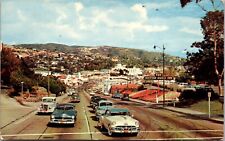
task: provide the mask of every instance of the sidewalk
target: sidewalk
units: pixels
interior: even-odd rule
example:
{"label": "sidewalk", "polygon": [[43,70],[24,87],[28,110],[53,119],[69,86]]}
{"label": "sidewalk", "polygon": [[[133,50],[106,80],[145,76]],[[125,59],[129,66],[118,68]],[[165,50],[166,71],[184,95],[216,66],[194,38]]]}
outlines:
{"label": "sidewalk", "polygon": [[[29,115],[36,111],[41,102],[24,102],[25,106],[20,105],[14,98],[10,98],[7,96],[3,94],[0,94],[0,113],[1,111],[0,118],[0,129],[4,128],[5,127],[13,122]],[[57,97],[56,101],[59,102],[63,100],[63,99],[67,97],[67,95],[63,95],[59,97]]]}
{"label": "sidewalk", "polygon": [[224,122],[224,117],[216,115],[211,115],[209,119],[208,113],[205,113],[197,111],[192,110],[187,108],[183,108],[168,106],[163,107],[162,104],[158,104],[144,101],[136,99],[131,99],[130,97],[130,101],[132,101],[148,105],[148,106],[152,105],[159,106],[167,110],[184,114],[189,115],[203,119],[208,120],[219,123],[223,124]]}
{"label": "sidewalk", "polygon": [[0,94],[0,113],[1,111],[0,120],[0,129],[4,128],[4,127],[13,122],[26,116],[27,115],[31,114],[33,112],[37,109],[36,107],[37,103],[30,104],[30,103],[25,106],[21,105],[13,98],[8,97],[8,96],[3,93],[4,94]]}

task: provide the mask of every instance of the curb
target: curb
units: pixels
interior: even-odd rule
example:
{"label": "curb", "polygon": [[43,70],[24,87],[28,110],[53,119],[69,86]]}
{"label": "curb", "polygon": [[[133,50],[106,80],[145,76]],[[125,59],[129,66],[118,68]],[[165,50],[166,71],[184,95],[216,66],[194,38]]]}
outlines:
{"label": "curb", "polygon": [[169,110],[170,111],[179,113],[189,115],[200,118],[202,119],[211,121],[217,123],[223,124],[225,122],[222,120],[216,119],[204,117],[200,117],[200,116],[194,114],[188,113],[183,112],[170,109],[169,109],[165,107],[163,107],[165,110]]}
{"label": "curb", "polygon": [[0,128],[1,129],[2,129],[15,122],[18,120],[19,120],[31,114],[37,110],[35,109],[33,110],[32,110],[27,113],[23,115],[8,123],[1,127]]}
{"label": "curb", "polygon": [[[170,109],[165,107],[162,107],[163,109],[168,110],[173,112],[177,112],[177,113],[189,115],[200,118],[202,119],[211,121],[217,123],[223,124],[224,122],[224,120],[210,118],[204,117],[200,117],[200,116],[189,113],[179,111]],[[149,102],[148,103],[143,101],[142,103],[142,101],[138,101],[131,99],[129,100],[135,102],[144,104],[148,105],[153,103]],[[154,104],[152,105],[156,105],[158,104]]]}

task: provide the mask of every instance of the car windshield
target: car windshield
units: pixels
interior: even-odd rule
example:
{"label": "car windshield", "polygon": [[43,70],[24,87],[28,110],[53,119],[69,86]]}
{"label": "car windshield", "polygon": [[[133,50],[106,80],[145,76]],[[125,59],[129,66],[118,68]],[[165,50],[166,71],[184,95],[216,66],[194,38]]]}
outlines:
{"label": "car windshield", "polygon": [[130,115],[129,112],[115,112],[113,113],[108,114],[112,116],[123,115]]}
{"label": "car windshield", "polygon": [[71,106],[57,106],[56,109],[59,110],[73,110],[73,107]]}
{"label": "car windshield", "polygon": [[104,102],[99,104],[101,105],[99,106],[112,106],[112,103]]}
{"label": "car windshield", "polygon": [[51,99],[47,98],[49,99],[44,99],[41,101],[46,102],[53,102],[54,100],[55,99]]}

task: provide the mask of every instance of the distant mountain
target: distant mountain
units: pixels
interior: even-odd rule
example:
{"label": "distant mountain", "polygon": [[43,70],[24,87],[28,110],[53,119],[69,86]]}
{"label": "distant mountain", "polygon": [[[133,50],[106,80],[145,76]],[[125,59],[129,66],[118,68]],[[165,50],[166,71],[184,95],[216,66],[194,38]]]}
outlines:
{"label": "distant mountain", "polygon": [[[96,56],[96,54],[110,58],[116,58],[118,59],[120,63],[125,64],[128,66],[135,66],[140,67],[156,65],[162,66],[162,53],[158,52],[149,52],[144,50],[127,48],[116,47],[108,46],[74,46],[76,45],[70,46],[62,44],[50,43],[46,43],[48,44],[22,44],[14,45],[15,47],[19,47],[31,49],[44,50],[44,49],[53,51],[57,51],[76,54],[80,56],[86,56],[81,54],[86,53],[87,53],[86,49],[88,49],[88,52],[90,56]],[[185,59],[178,57],[165,54],[165,65],[175,66],[180,65],[182,65],[185,60]]]}

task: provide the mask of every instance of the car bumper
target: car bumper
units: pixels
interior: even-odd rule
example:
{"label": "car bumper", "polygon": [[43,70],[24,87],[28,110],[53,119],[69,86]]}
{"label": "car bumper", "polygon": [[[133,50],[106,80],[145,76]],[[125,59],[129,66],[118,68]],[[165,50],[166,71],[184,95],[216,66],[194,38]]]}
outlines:
{"label": "car bumper", "polygon": [[80,102],[80,100],[71,100],[71,104],[72,103]]}
{"label": "car bumper", "polygon": [[139,133],[140,129],[138,128],[129,129],[115,128],[111,128],[111,130],[110,128],[111,132],[116,133],[122,133],[127,134],[125,133],[132,134]]}
{"label": "car bumper", "polygon": [[47,110],[38,110],[37,113],[41,114],[42,113],[44,114],[51,113],[54,111]]}
{"label": "car bumper", "polygon": [[54,124],[74,124],[75,122],[75,120],[73,119],[62,120],[56,119],[52,119],[52,121],[51,119],[49,123]]}

